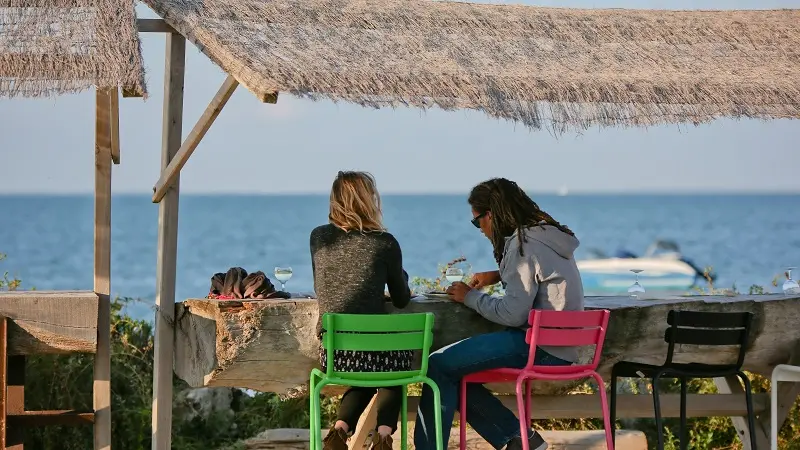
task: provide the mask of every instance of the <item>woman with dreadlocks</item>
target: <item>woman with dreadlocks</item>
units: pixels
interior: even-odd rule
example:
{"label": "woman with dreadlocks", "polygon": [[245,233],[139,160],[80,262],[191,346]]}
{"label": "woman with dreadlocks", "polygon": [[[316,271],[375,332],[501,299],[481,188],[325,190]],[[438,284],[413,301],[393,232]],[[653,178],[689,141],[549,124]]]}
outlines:
{"label": "woman with dreadlocks", "polygon": [[[460,380],[465,375],[485,370],[505,367],[522,368],[527,364],[529,347],[525,340],[525,330],[531,309],[583,311],[583,292],[582,283],[573,254],[579,243],[573,232],[546,213],[515,183],[503,178],[494,178],[472,188],[468,201],[472,209],[472,224],[481,230],[492,244],[500,271],[479,273],[470,284],[455,283],[448,288],[450,298],[471,308],[490,321],[508,327],[503,331],[474,336],[433,352],[429,357],[428,376],[438,384],[441,394],[443,424],[451,424],[458,405]],[[482,385],[469,384],[467,398],[467,418],[471,426],[496,449],[522,450],[522,439],[527,439],[531,450],[545,450],[548,444],[533,430],[521,437],[519,422],[515,415]],[[415,430],[415,449],[420,450],[435,449],[432,393],[429,388],[424,388],[418,412]],[[569,365],[577,360],[577,349],[573,347],[539,347],[534,358],[537,365]],[[494,297],[481,292],[479,288],[502,281],[506,291],[504,297]],[[443,442],[448,442],[450,429],[445,426]]]}

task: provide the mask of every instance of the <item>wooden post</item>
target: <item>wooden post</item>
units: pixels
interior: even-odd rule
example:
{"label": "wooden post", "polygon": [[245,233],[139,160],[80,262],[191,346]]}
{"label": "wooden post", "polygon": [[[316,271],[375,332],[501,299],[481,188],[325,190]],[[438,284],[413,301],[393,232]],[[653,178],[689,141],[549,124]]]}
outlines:
{"label": "wooden post", "polygon": [[[179,192],[179,176],[159,204],[157,275],[156,286],[155,359],[154,364],[152,423],[152,450],[170,450],[171,444],[173,358],[174,311],[177,247]],[[166,39],[165,88],[163,116],[161,169],[163,173],[181,146],[182,136],[182,117],[185,62],[185,37],[171,32]]]}
{"label": "wooden post", "polygon": [[119,89],[116,87],[107,91],[109,96],[110,104],[109,103],[110,117],[110,135],[111,139],[110,141],[111,157],[114,164],[120,164],[120,147],[119,124]]}
{"label": "wooden post", "polygon": [[6,430],[7,426],[6,421],[7,409],[6,405],[7,399],[7,327],[7,321],[4,316],[0,316],[0,449],[6,450]]}
{"label": "wooden post", "polygon": [[[22,355],[7,355],[6,366],[7,373],[6,378],[6,411],[7,415],[17,414],[23,414],[25,410],[24,394],[26,357]],[[24,440],[24,431],[19,427],[8,426],[6,422],[7,428],[5,450],[23,450]],[[8,326],[5,331],[8,332]],[[5,421],[8,422],[8,416]]]}
{"label": "wooden post", "polygon": [[94,290],[99,297],[97,327],[97,349],[94,361],[93,408],[95,413],[94,430],[94,450],[107,450],[111,448],[111,400],[110,377],[110,308],[111,232],[111,177],[112,155],[112,92],[107,89],[98,89],[96,93],[95,193],[94,252]]}

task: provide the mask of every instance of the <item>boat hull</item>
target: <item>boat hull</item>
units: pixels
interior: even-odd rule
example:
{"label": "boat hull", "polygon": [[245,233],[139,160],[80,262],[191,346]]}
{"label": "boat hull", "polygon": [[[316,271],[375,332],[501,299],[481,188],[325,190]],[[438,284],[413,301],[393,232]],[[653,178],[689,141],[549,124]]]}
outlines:
{"label": "boat hull", "polygon": [[582,278],[584,290],[587,294],[600,294],[625,293],[634,282],[636,277],[630,270],[636,269],[643,270],[639,275],[639,282],[647,291],[670,292],[684,292],[690,290],[695,283],[697,272],[689,265],[679,260],[656,258],[610,258],[604,259],[578,261],[578,266]]}

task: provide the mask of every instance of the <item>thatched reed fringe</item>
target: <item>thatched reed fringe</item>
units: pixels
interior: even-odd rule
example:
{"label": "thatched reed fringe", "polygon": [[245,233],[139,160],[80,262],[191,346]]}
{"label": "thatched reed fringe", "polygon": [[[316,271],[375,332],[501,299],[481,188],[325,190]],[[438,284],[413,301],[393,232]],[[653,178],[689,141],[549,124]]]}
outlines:
{"label": "thatched reed fringe", "polygon": [[124,86],[141,95],[146,95],[144,72],[138,35],[134,0],[0,0],[0,97],[37,97],[79,92],[94,86],[101,88]]}
{"label": "thatched reed fringe", "polygon": [[599,124],[633,126],[686,122],[698,123],[722,116],[768,118],[800,118],[800,11],[689,11],[587,10],[407,0],[143,0],[215,62],[259,97],[278,90],[313,99],[345,100],[372,107],[404,105],[450,109],[458,107],[480,110],[493,117],[518,121],[535,130],[549,124],[558,132]]}

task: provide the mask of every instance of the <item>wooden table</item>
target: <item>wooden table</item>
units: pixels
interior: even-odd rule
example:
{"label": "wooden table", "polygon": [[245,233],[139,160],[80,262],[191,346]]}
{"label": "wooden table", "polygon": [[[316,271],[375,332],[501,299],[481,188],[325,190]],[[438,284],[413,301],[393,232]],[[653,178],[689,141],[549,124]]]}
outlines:
{"label": "wooden table", "polygon": [[[289,395],[299,395],[305,392],[309,372],[316,364],[319,343],[315,333],[318,311],[315,299],[301,299],[258,301],[222,301],[199,299],[176,304],[175,373],[192,386],[222,386],[246,388]],[[663,363],[667,347],[663,339],[667,313],[671,309],[686,309],[704,311],[751,311],[755,318],[744,369],[767,377],[776,364],[800,362],[795,356],[800,338],[800,298],[774,294],[753,296],[680,296],[641,300],[624,297],[586,297],[586,309],[606,308],[612,311],[599,373],[607,379],[614,363],[624,359],[659,364]],[[401,312],[433,312],[436,316],[433,350],[473,335],[502,329],[462,305],[444,300],[414,301]],[[533,387],[537,397],[534,418],[600,417],[600,402],[592,394],[563,395],[576,385],[560,382],[540,382]],[[732,416],[740,436],[746,436],[745,403],[740,384],[732,380],[716,379],[720,395],[690,395],[687,403],[689,417]],[[618,417],[652,417],[652,399],[645,395],[619,395]],[[735,360],[735,353],[714,348],[686,347],[676,352],[676,359],[720,363]],[[768,449],[769,400],[766,394],[756,394],[754,399],[759,416],[759,447]],[[798,393],[797,386],[787,383],[781,387],[779,398],[789,399],[779,408],[780,422],[784,420]],[[679,396],[667,394],[662,397],[662,413],[665,417],[678,416]],[[507,385],[491,385],[495,393],[513,393],[513,388]],[[416,411],[416,399],[410,399],[409,408],[412,413]],[[514,405],[514,396],[504,396],[504,402]],[[389,312],[397,312],[388,305]]]}

